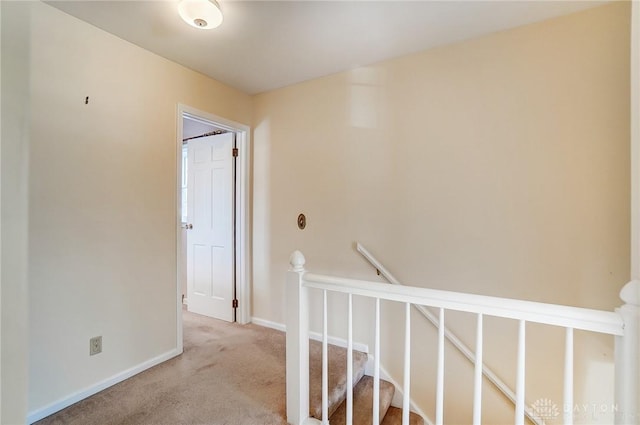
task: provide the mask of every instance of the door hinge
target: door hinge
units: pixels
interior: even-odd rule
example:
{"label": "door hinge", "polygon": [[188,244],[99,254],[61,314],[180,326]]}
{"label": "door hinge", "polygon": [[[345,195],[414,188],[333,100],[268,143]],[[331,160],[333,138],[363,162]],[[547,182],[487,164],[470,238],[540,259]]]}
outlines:
{"label": "door hinge", "polygon": [[234,299],[233,301],[232,299],[232,308],[238,308],[238,299]]}
{"label": "door hinge", "polygon": [[239,152],[238,148],[233,148],[232,153],[233,157],[238,157],[239,153]]}

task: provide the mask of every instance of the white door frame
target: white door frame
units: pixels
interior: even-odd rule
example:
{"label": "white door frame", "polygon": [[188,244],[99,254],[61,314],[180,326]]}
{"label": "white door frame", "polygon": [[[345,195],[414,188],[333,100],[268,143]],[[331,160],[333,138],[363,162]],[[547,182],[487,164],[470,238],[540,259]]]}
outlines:
{"label": "white door frame", "polygon": [[183,104],[178,104],[177,109],[176,166],[176,212],[176,256],[178,265],[176,278],[177,328],[177,347],[179,352],[183,352],[182,303],[182,291],[181,272],[183,267],[181,254],[182,238],[181,219],[182,213],[181,196],[183,116],[237,133],[236,141],[239,152],[236,163],[236,239],[236,250],[235,254],[236,268],[236,297],[238,301],[238,307],[236,311],[236,319],[239,324],[249,324],[251,320],[250,308],[251,304],[250,278],[251,274],[250,227],[249,200],[250,164],[251,140],[250,127]]}

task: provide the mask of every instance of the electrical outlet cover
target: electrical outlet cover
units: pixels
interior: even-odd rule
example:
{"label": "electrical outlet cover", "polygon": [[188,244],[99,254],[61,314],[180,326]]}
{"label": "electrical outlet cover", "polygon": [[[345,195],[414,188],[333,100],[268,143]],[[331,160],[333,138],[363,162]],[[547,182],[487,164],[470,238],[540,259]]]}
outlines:
{"label": "electrical outlet cover", "polygon": [[102,336],[98,336],[90,339],[90,356],[98,354],[102,352]]}

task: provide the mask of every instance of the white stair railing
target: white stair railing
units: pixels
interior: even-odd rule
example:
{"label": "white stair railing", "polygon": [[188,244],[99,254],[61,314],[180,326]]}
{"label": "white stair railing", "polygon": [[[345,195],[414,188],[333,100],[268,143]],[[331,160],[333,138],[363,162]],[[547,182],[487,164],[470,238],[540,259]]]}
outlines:
{"label": "white stair railing", "polygon": [[[481,347],[475,353],[447,327],[443,327],[444,337],[475,366],[475,373],[480,372],[490,382],[509,400],[515,405],[516,403],[516,394],[501,378],[486,365],[482,362],[482,339],[476,342],[477,347]],[[400,281],[392,275],[390,271],[361,244],[356,241],[356,249],[377,271],[382,276],[390,283],[396,285],[403,285]],[[434,326],[439,329],[439,320],[431,311],[422,306],[414,305],[414,308]],[[530,421],[536,425],[543,425],[543,421],[539,420],[529,406],[525,405],[525,414]],[[474,418],[474,423],[480,423],[480,412],[478,408],[477,415],[477,422]],[[482,326],[482,316],[479,316],[477,326]],[[481,394],[481,384],[477,391],[479,402]],[[482,380],[477,380],[479,386]]]}
{"label": "white stair railing", "polygon": [[[616,424],[638,424],[638,360],[640,352],[638,348],[638,335],[640,315],[640,281],[630,281],[622,290],[621,297],[625,304],[614,312],[610,312],[556,305],[407,286],[394,285],[307,273],[304,268],[305,260],[301,252],[297,251],[290,256],[291,268],[287,274],[286,287],[287,326],[286,345],[286,397],[287,421],[293,425],[321,423],[309,417],[309,339],[308,294],[310,289],[347,294],[350,300],[354,295],[375,299],[377,307],[380,300],[405,303],[405,349],[404,353],[405,385],[402,425],[409,425],[409,384],[411,335],[410,330],[410,305],[416,305],[437,308],[440,312],[440,334],[437,351],[442,352],[444,341],[444,311],[449,310],[476,313],[478,322],[476,339],[482,341],[482,316],[487,315],[519,321],[516,399],[515,424],[524,424],[525,413],[524,398],[526,323],[530,322],[566,328],[564,403],[571,406],[573,398],[572,382],[573,376],[573,329],[614,335],[616,339],[615,373],[616,379],[615,401],[618,408],[615,418]],[[479,423],[481,409],[479,393],[481,374],[476,372],[474,386],[474,423]],[[436,415],[437,423],[445,423],[443,408],[443,385],[438,377]],[[375,309],[376,342],[379,332],[379,308]],[[444,373],[444,362],[438,360],[438,376]],[[565,424],[572,424],[572,415],[570,411],[564,416]],[[326,342],[327,324],[323,319],[323,334]],[[379,400],[374,400],[373,413],[379,409]],[[352,410],[352,398],[348,398],[347,411]],[[376,356],[374,369],[379,367],[380,356]],[[348,331],[348,344],[352,346],[352,333]],[[352,303],[349,303],[349,313],[352,313]],[[329,421],[324,415],[323,424]],[[347,425],[352,423],[349,416]]]}

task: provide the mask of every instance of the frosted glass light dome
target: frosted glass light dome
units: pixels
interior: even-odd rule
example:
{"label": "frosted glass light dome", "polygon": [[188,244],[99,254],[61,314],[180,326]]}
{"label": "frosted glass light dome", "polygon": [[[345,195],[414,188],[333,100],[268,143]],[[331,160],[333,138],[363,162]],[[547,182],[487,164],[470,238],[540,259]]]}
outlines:
{"label": "frosted glass light dome", "polygon": [[178,11],[182,19],[191,26],[201,29],[212,29],[220,26],[223,21],[223,16],[219,4],[214,0],[182,0],[178,6]]}

